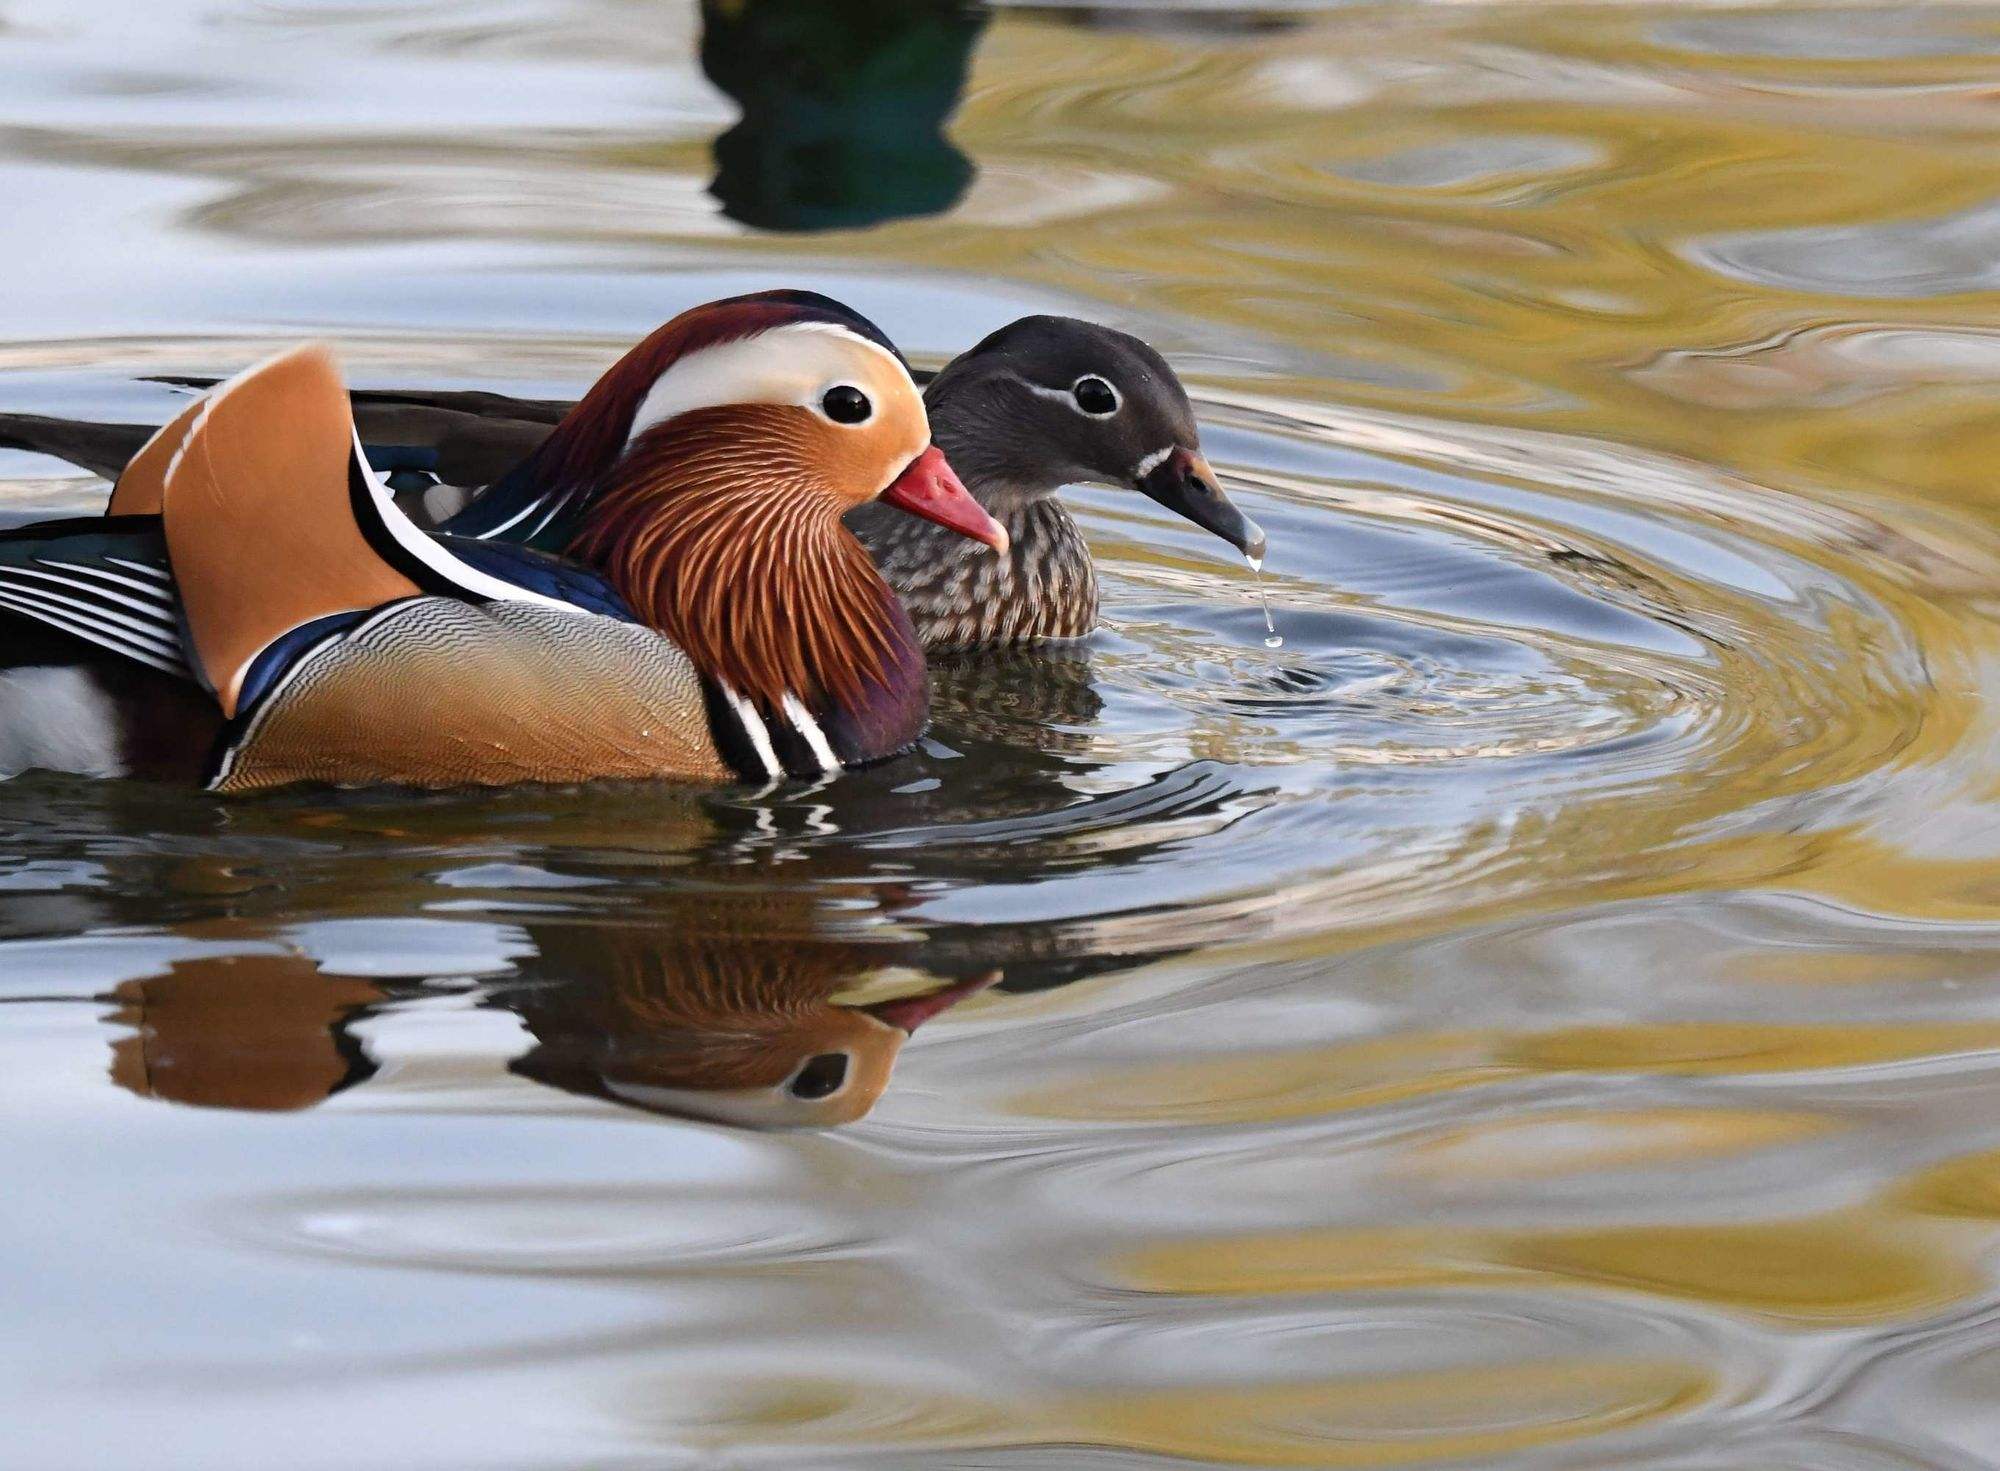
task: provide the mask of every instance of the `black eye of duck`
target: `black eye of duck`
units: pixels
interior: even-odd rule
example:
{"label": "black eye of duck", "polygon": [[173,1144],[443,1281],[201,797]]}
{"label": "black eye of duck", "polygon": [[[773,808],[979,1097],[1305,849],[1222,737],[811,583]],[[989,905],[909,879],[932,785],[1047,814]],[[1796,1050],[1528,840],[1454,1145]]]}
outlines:
{"label": "black eye of duck", "polygon": [[827,1097],[838,1091],[845,1083],[848,1066],[848,1055],[843,1052],[819,1054],[809,1060],[790,1082],[789,1091],[796,1097],[803,1100],[815,1100]]}
{"label": "black eye of duck", "polygon": [[1117,392],[1109,382],[1097,375],[1086,375],[1076,380],[1071,390],[1079,408],[1086,414],[1096,417],[1104,417],[1116,412],[1120,402]]}
{"label": "black eye of duck", "polygon": [[837,423],[849,425],[864,422],[872,413],[872,404],[867,395],[857,388],[845,383],[829,388],[822,397],[821,406],[827,417]]}

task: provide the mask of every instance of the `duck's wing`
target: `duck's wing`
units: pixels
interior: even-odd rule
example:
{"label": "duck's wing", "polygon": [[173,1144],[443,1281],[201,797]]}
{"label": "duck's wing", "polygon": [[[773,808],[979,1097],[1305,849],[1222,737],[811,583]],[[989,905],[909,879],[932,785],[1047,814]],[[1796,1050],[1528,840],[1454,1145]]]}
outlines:
{"label": "duck's wing", "polygon": [[413,525],[368,466],[357,436],[346,389],[329,348],[310,344],[273,358],[218,387],[197,406],[187,433],[165,468],[162,522],[172,571],[179,590],[192,664],[231,718],[236,715],[247,688],[267,687],[273,669],[356,616],[408,598],[435,595],[467,602],[520,601],[575,612],[574,605],[472,567]]}
{"label": "duck's wing", "polygon": [[182,643],[179,608],[159,519],[149,515],[39,523],[0,533],[0,613],[36,622],[165,673],[193,677]]}
{"label": "duck's wing", "polygon": [[84,422],[34,414],[0,413],[0,448],[22,450],[55,457],[109,480],[115,480],[154,431],[148,425]]}
{"label": "duck's wing", "polygon": [[[391,477],[392,488],[406,496],[438,484],[462,491],[461,500],[494,483],[534,451],[574,405],[571,401],[521,398],[482,390],[359,389],[349,391],[355,422],[371,466]],[[212,388],[215,380],[168,375],[152,380],[182,387]],[[0,415],[0,437],[6,434],[8,419]]]}

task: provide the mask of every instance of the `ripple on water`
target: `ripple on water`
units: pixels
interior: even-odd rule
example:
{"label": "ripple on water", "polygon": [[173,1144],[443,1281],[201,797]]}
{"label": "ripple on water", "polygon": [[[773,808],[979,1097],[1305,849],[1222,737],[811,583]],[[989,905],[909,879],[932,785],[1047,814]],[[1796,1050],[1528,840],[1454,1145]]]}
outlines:
{"label": "ripple on water", "polygon": [[666,1189],[651,1185],[534,1191],[521,1186],[486,1189],[416,1189],[371,1194],[350,1190],[317,1197],[263,1198],[231,1210],[229,1229],[259,1242],[291,1251],[406,1267],[530,1274],[615,1276],[704,1271],[825,1255],[843,1242],[849,1232],[830,1211],[810,1212],[796,1201],[778,1201],[765,1192],[692,1184]]}
{"label": "ripple on water", "polygon": [[[951,350],[1023,310],[1077,309],[1145,331],[1192,370],[1210,454],[1273,545],[1264,577],[1283,647],[1266,648],[1256,586],[1220,543],[1116,490],[1075,495],[1107,577],[1110,627],[1086,649],[943,668],[930,740],[894,766],[773,793],[298,794],[248,804],[37,779],[0,787],[0,988],[17,1000],[0,1040],[23,1110],[7,1136],[27,1184],[19,1283],[40,1325],[7,1390],[73,1445],[171,1426],[205,1465],[256,1457],[270,1424],[298,1425],[297,1454],[378,1464],[1279,1465],[1953,1471],[1990,1459],[1999,1036],[1995,1016],[1988,427],[1991,27],[1973,13],[1281,6],[1225,18],[1087,6],[994,17],[952,134],[980,171],[957,215],[781,241],[740,232],[708,196],[723,100],[696,73],[693,10],[507,0],[471,15],[343,7],[159,21],[148,66],[110,65],[90,17],[6,32],[0,112],[10,177],[67,202],[13,259],[15,314],[56,340],[0,344],[13,409],[158,418],[168,395],[133,374],[237,367],[302,322],[336,334],[364,380],[573,391],[664,309],[790,276],[852,298],[920,352]],[[1007,976],[912,1042],[877,1113],[828,1137],[744,1137],[626,1112],[509,1070],[564,997],[606,982],[605,936],[644,954],[785,955],[833,935],[883,959]],[[95,487],[4,451],[0,517],[96,509]],[[645,1051],[645,986],[568,1030]]]}

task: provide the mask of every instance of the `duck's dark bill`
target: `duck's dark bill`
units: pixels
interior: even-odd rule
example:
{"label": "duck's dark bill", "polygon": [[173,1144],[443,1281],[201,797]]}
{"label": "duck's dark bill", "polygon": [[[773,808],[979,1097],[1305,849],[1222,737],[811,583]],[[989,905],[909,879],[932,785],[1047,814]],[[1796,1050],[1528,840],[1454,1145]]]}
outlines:
{"label": "duck's dark bill", "polygon": [[967,491],[940,451],[934,445],[917,456],[879,497],[883,502],[984,543],[1004,555],[1009,545],[1008,533]]}
{"label": "duck's dark bill", "polygon": [[1201,455],[1184,448],[1174,448],[1163,461],[1136,482],[1137,488],[1155,501],[1236,547],[1254,561],[1262,560],[1267,543],[1261,528],[1237,509],[1222,492],[1212,469]]}

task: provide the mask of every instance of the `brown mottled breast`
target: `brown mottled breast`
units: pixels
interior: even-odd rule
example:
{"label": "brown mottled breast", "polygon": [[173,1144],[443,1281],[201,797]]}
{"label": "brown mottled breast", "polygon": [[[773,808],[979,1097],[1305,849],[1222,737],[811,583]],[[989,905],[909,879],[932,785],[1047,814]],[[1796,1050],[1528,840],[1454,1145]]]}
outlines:
{"label": "brown mottled breast", "polygon": [[902,600],[925,648],[934,653],[1083,637],[1095,628],[1099,614],[1097,576],[1087,545],[1072,515],[1057,497],[1045,496],[1017,505],[987,506],[1008,531],[1013,545],[1005,557],[949,531],[887,507],[870,506],[850,515],[848,522]]}

